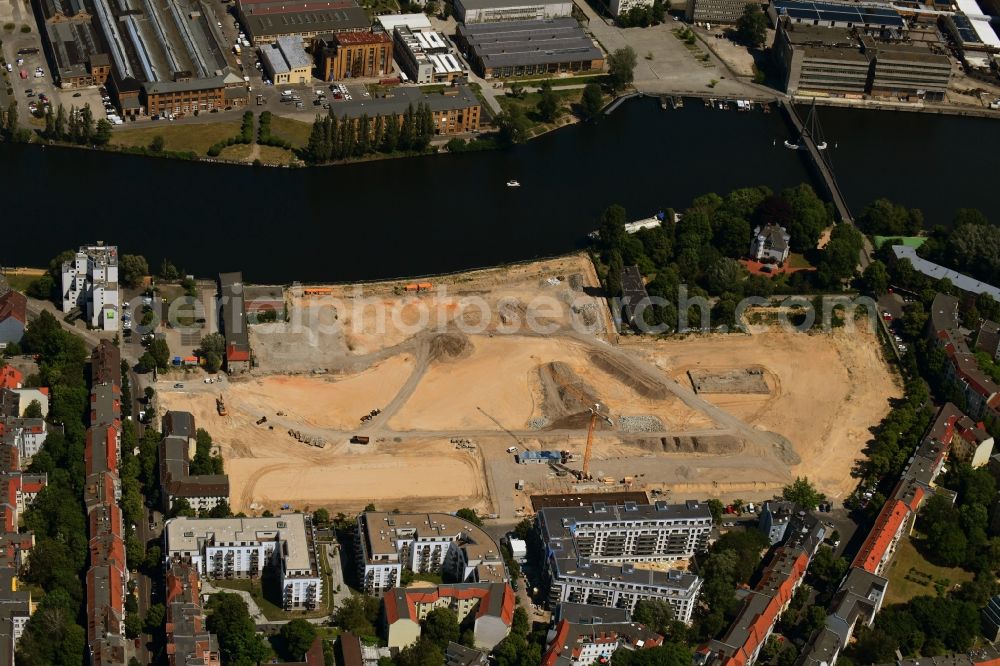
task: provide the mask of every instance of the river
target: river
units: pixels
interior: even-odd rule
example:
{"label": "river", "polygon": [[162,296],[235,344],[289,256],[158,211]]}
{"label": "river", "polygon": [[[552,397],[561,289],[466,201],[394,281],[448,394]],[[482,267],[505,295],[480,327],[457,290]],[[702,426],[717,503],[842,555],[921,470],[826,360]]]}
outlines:
{"label": "river", "polygon": [[[564,128],[511,150],[378,161],[314,169],[260,169],[154,159],[109,153],[36,146],[0,145],[0,170],[8,187],[0,239],[0,264],[42,266],[59,251],[99,239],[120,245],[122,252],[144,254],[155,269],[164,256],[192,274],[209,277],[221,271],[241,270],[251,282],[367,280],[462,270],[566,252],[578,246],[604,208],[613,202],[625,206],[631,219],[645,217],[669,205],[681,209],[702,193],[761,183],[777,189],[812,179],[801,154],[782,147],[789,133],[782,115],[711,110],[692,99],[680,110],[663,111],[654,99],[629,101],[599,123]],[[991,120],[822,108],[820,114],[840,181],[855,213],[878,195],[923,208],[929,224],[946,222],[960,206],[979,207],[994,220],[1000,220],[997,196],[983,185],[991,179],[989,155],[1000,154],[1000,134]],[[521,181],[520,188],[505,187],[511,178]]]}

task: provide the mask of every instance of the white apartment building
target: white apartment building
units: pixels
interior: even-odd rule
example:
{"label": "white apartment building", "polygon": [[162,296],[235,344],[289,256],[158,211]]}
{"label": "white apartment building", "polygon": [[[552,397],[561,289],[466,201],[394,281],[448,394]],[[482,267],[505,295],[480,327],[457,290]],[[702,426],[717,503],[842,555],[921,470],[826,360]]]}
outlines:
{"label": "white apartment building", "polygon": [[634,562],[667,562],[690,558],[697,552],[705,549],[713,520],[707,504],[689,500],[683,504],[656,503],[651,505],[638,505],[630,501],[619,507],[597,502],[589,507],[544,508],[537,513],[536,526],[549,554],[547,565],[551,603],[572,602],[627,609],[631,611],[640,599],[659,599],[670,603],[678,620],[688,623],[703,581],[697,576],[680,570],[656,571],[635,568]]}
{"label": "white apartment building", "polygon": [[508,578],[501,551],[497,543],[480,528],[460,518],[446,514],[365,512],[358,517],[357,544],[359,559],[359,573],[366,593],[377,596],[399,584],[403,569],[421,573],[446,573],[457,582],[506,582]]}
{"label": "white apartment building", "polygon": [[207,579],[260,577],[266,567],[274,567],[278,573],[282,592],[281,603],[285,609],[315,609],[323,600],[322,580],[316,556],[313,528],[310,519],[302,514],[284,514],[274,517],[209,519],[179,517],[168,521],[165,528],[167,566],[176,557],[188,557],[200,575]]}
{"label": "white apartment building", "polygon": [[111,331],[119,329],[120,299],[118,277],[118,254],[117,247],[99,244],[91,246],[81,246],[72,260],[63,262],[61,285],[63,298],[62,311],[69,314],[74,308],[79,308],[92,328]]}

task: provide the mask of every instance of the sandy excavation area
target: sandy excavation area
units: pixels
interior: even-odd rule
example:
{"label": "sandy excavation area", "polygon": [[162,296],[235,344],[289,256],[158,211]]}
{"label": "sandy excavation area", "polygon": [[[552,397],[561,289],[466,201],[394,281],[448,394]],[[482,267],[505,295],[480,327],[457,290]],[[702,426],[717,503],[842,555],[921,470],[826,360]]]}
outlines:
{"label": "sandy excavation area", "polygon": [[[701,394],[703,398],[755,426],[784,435],[792,444],[802,461],[790,469],[791,474],[807,476],[832,498],[843,498],[857,485],[850,473],[870,437],[869,428],[879,422],[890,410],[889,400],[902,396],[902,385],[882,357],[877,341],[871,331],[859,329],[852,332],[837,329],[830,333],[798,333],[775,329],[763,334],[694,337],[663,342],[631,341],[624,346],[644,354],[682,385],[692,386],[686,374],[689,369],[723,371],[754,366],[762,367],[772,394]],[[686,425],[690,427],[708,425],[702,414],[692,414]]]}
{"label": "sandy excavation area", "polygon": [[[399,280],[356,285],[296,286],[286,291],[287,322],[251,327],[251,341],[262,373],[298,373],[323,369],[332,371],[354,369],[373,356],[387,356],[404,350],[418,332],[443,329],[460,322],[474,333],[488,333],[504,327],[517,327],[525,324],[529,310],[540,324],[564,325],[575,320],[604,337],[612,324],[601,300],[590,294],[598,282],[593,266],[584,253],[529,263],[411,281]],[[416,293],[405,288],[417,283],[431,286]]]}

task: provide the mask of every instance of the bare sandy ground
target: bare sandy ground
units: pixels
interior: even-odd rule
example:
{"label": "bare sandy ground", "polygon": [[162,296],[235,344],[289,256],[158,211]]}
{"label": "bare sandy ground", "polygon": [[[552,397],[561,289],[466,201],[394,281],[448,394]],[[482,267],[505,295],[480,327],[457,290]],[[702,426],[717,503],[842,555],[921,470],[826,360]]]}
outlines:
{"label": "bare sandy ground", "polygon": [[[220,446],[231,482],[233,510],[252,512],[285,504],[353,511],[374,500],[379,507],[451,511],[466,505],[509,518],[525,501],[512,491],[516,481],[526,479],[529,491],[568,492],[581,488],[543,465],[516,465],[506,447],[567,449],[582,455],[586,442],[589,401],[599,401],[616,426],[601,425],[595,436],[592,471],[598,476],[632,479],[633,489],[656,488],[674,493],[673,500],[714,496],[769,497],[796,475],[808,476],[832,498],[843,498],[855,485],[849,473],[870,437],[868,429],[879,422],[901,390],[871,332],[794,333],[776,329],[760,335],[714,335],[662,340],[607,335],[607,310],[595,295],[596,275],[584,255],[440,279],[453,293],[421,295],[428,310],[444,312],[446,321],[482,325],[480,334],[414,335],[405,320],[353,334],[308,326],[296,333],[253,334],[262,369],[249,379],[173,390],[171,379],[158,385],[160,409],[189,410]],[[592,310],[568,308],[552,315],[550,321],[565,327],[584,311],[601,324],[599,334],[502,335],[495,312],[468,305],[474,295],[496,308],[504,298],[517,306],[542,295],[566,303],[575,300],[601,306]],[[692,395],[687,369],[726,371],[762,367],[769,395]],[[365,285],[363,293],[390,305],[411,299],[398,311],[407,318],[418,301],[397,292],[402,282]],[[553,387],[568,378],[583,392],[576,403],[564,394],[553,417]],[[657,419],[647,432],[621,430],[623,416],[653,416]],[[327,443],[323,448],[310,447],[289,436],[290,428]],[[355,315],[345,307],[326,311],[332,323],[348,321]],[[221,390],[230,415],[217,415],[215,399]],[[368,446],[347,443],[355,433],[372,438]],[[295,308],[311,307],[301,295],[290,295]],[[359,420],[372,409],[385,410],[369,422]],[[346,296],[350,287],[332,287],[334,297]],[[457,438],[473,442],[469,449],[450,441]]]}
{"label": "bare sandy ground", "polygon": [[[901,385],[884,360],[874,336],[867,330],[806,334],[773,329],[770,333],[751,336],[708,336],[653,343],[641,342],[636,345],[679,382],[690,384],[684,375],[689,368],[724,370],[759,364],[766,369],[765,378],[772,390],[772,395],[702,395],[705,399],[756,426],[782,434],[792,442],[802,461],[790,470],[792,474],[807,476],[832,497],[845,497],[857,483],[849,474],[870,437],[869,428],[879,422],[889,411],[889,400],[902,395]],[[701,414],[688,411],[687,427],[708,425]]]}
{"label": "bare sandy ground", "polygon": [[235,407],[247,412],[271,416],[280,411],[306,426],[344,430],[355,427],[361,417],[372,409],[382,408],[400,389],[414,369],[413,355],[402,354],[380,362],[362,372],[344,377],[328,376],[289,376],[275,375],[262,377],[248,382],[234,383],[226,396],[228,407]]}

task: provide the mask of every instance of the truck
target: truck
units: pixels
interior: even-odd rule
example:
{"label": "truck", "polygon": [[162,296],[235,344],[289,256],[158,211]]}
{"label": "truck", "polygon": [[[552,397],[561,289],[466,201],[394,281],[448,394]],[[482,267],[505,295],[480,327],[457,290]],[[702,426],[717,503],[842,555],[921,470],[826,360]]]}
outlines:
{"label": "truck", "polygon": [[351,438],[350,442],[356,444],[360,444],[367,445],[370,440],[370,436],[355,435]]}
{"label": "truck", "polygon": [[523,491],[525,486],[525,482],[522,478],[522,480],[518,480],[515,485],[515,489],[521,491]]}
{"label": "truck", "polygon": [[223,399],[221,395],[216,399],[217,411],[220,416],[227,416],[227,410]]}

